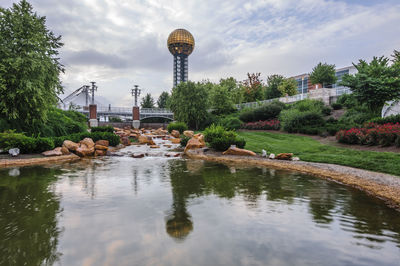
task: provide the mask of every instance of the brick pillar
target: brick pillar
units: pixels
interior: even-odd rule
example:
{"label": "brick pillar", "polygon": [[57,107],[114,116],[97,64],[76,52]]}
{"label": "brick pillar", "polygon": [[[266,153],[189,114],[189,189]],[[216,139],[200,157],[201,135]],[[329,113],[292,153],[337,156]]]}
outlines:
{"label": "brick pillar", "polygon": [[89,126],[92,127],[96,127],[98,126],[97,113],[97,105],[93,104],[90,104],[89,107]]}
{"label": "brick pillar", "polygon": [[140,114],[139,107],[135,106],[132,110],[133,120],[140,120]]}
{"label": "brick pillar", "polygon": [[132,110],[132,119],[133,117],[132,126],[133,128],[138,129],[140,126],[140,111],[138,106],[134,106]]}

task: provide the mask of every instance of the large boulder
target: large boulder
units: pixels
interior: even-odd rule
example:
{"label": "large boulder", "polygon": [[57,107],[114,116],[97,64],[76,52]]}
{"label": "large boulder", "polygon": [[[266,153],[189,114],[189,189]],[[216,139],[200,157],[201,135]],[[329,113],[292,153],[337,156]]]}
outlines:
{"label": "large boulder", "polygon": [[66,140],[63,142],[63,146],[64,146],[70,151],[76,151],[77,148],[79,148],[79,144],[71,141],[70,140]]}
{"label": "large boulder", "polygon": [[189,130],[187,130],[183,132],[184,136],[189,137],[187,138],[192,138],[194,136],[194,132]]}
{"label": "large boulder", "polygon": [[221,154],[226,155],[232,155],[249,156],[255,156],[257,155],[253,152],[245,149],[241,149],[236,147],[230,147],[230,148]]}
{"label": "large boulder", "polygon": [[174,144],[180,144],[181,139],[179,138],[173,138],[168,140],[170,141]]}
{"label": "large boulder", "polygon": [[109,147],[98,144],[96,144],[95,147],[96,150],[103,150],[107,151],[109,149],[107,148]]}
{"label": "large boulder", "polygon": [[127,146],[131,145],[131,141],[130,141],[129,137],[125,136],[120,138],[122,144],[126,146]]}
{"label": "large boulder", "polygon": [[70,152],[69,149],[65,146],[64,145],[61,147],[61,151],[63,155],[67,155],[71,153]]}
{"label": "large boulder", "polygon": [[83,144],[81,140],[81,144],[79,148],[77,148],[75,152],[78,156],[83,157],[92,156],[94,154],[95,150],[95,146],[93,140],[93,146],[92,146],[90,141],[84,141]]}
{"label": "large boulder", "polygon": [[80,146],[84,145],[88,148],[94,148],[95,144],[93,140],[90,138],[84,138],[84,139],[80,141],[80,145],[81,144]]}
{"label": "large boulder", "polygon": [[205,147],[205,144],[203,143],[198,139],[194,137],[192,138],[188,141],[184,151],[185,153],[189,150],[193,149],[197,149]]}
{"label": "large boulder", "polygon": [[170,134],[172,136],[175,138],[179,138],[180,136],[180,135],[179,131],[176,130],[172,130]]}
{"label": "large boulder", "polygon": [[140,135],[138,139],[139,143],[142,144],[155,145],[155,144],[151,136],[144,135]]}
{"label": "large boulder", "polygon": [[202,143],[205,147],[206,146],[204,138],[204,135],[200,133],[196,134],[193,136],[193,137],[199,140],[201,144]]}
{"label": "large boulder", "polygon": [[103,150],[97,149],[99,150],[95,150],[95,156],[103,156],[107,155],[107,150]]}
{"label": "large boulder", "polygon": [[108,147],[109,145],[109,141],[107,140],[99,140],[95,142],[96,145],[100,145]]}
{"label": "large boulder", "polygon": [[281,153],[277,155],[276,155],[275,159],[282,160],[292,160],[293,154],[294,153]]}
{"label": "large boulder", "polygon": [[63,155],[62,151],[62,147],[59,147],[55,148],[55,149],[43,152],[42,151],[42,155],[47,156],[45,157],[55,156],[59,156]]}

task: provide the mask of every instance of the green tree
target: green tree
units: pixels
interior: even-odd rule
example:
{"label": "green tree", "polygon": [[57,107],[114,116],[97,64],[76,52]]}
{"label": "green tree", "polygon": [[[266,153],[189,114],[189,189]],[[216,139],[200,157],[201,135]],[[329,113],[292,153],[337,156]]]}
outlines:
{"label": "green tree", "polygon": [[174,114],[176,120],[181,121],[186,123],[190,128],[199,129],[200,125],[204,122],[208,115],[207,111],[209,107],[208,102],[208,94],[204,84],[191,82],[188,82],[179,84],[175,87],[172,90],[170,101],[170,107]]}
{"label": "green tree", "polygon": [[243,89],[241,85],[237,80],[232,77],[228,77],[230,78],[222,79],[220,80],[219,85],[226,88],[228,91],[233,103],[238,104],[242,103],[243,99]]}
{"label": "green tree", "polygon": [[213,109],[213,113],[218,114],[226,114],[232,112],[234,109],[233,103],[229,92],[227,87],[218,85],[215,85],[210,97],[211,107]]}
{"label": "green tree", "polygon": [[400,63],[400,51],[394,50],[393,56],[392,54],[393,60],[391,60],[395,63]]}
{"label": "green tree", "polygon": [[285,80],[285,77],[281,75],[275,74],[267,77],[266,95],[266,99],[271,99],[278,98],[282,96],[282,92],[278,89],[279,85]]}
{"label": "green tree", "polygon": [[154,100],[150,93],[147,93],[145,97],[142,99],[141,103],[141,107],[144,108],[153,108],[155,107]]}
{"label": "green tree", "polygon": [[253,102],[264,99],[263,98],[263,86],[262,81],[260,78],[261,73],[247,73],[248,78],[242,82],[243,87],[244,91],[244,101],[247,102]]}
{"label": "green tree", "polygon": [[27,1],[23,0],[8,9],[0,8],[0,117],[7,120],[16,127],[31,132],[37,126],[46,122],[48,110],[57,103],[58,98],[57,95],[63,92],[59,75],[64,69],[58,58],[58,49],[62,47],[61,36],[57,36],[46,27],[46,18],[38,15],[33,11],[33,7]]}
{"label": "green tree", "polygon": [[353,64],[359,72],[354,75],[345,75],[342,80],[341,85],[349,87],[358,101],[361,103],[365,103],[372,112],[379,113],[385,102],[391,100],[400,99],[400,64],[389,65],[389,59],[383,56],[381,57],[374,57],[372,61],[369,63],[361,59],[358,64]]}
{"label": "green tree", "polygon": [[167,108],[168,101],[170,97],[169,93],[165,91],[161,93],[157,101],[157,106],[160,108]]}
{"label": "green tree", "polygon": [[336,74],[335,65],[332,65],[325,63],[324,64],[320,62],[317,66],[313,68],[312,72],[310,74],[310,80],[312,84],[322,84],[323,87],[327,86],[328,84],[332,84],[336,83],[337,79]]}
{"label": "green tree", "polygon": [[288,79],[285,79],[279,84],[278,89],[282,94],[284,96],[288,95],[289,97],[298,93],[297,88],[297,83],[295,79],[291,78],[286,78]]}

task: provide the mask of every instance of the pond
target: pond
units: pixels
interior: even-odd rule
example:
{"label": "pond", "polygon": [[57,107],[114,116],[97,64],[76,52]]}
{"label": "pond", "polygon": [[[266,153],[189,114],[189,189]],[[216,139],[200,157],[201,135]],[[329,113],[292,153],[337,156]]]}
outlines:
{"label": "pond", "polygon": [[380,200],[370,197],[366,193],[329,181],[298,173],[254,167],[242,167],[192,160],[163,158],[159,156],[136,159],[126,156],[100,158],[59,165],[0,170],[0,265],[163,265],[399,265],[400,257],[400,213],[388,207]]}

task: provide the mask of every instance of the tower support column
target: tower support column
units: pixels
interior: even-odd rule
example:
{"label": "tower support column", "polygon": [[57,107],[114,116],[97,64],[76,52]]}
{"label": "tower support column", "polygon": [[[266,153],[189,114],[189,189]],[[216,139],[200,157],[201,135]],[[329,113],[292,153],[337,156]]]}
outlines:
{"label": "tower support column", "polygon": [[138,106],[134,106],[132,110],[132,116],[133,120],[132,123],[132,127],[136,129],[139,129],[140,125],[140,110]]}
{"label": "tower support column", "polygon": [[89,107],[89,127],[96,127],[98,126],[97,113],[97,105],[95,104],[90,104]]}

